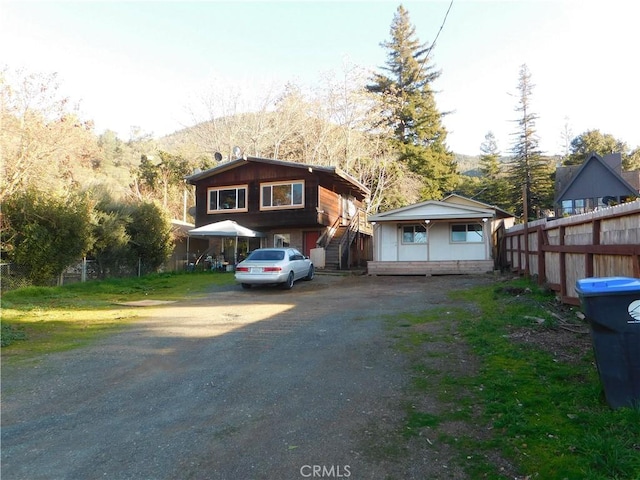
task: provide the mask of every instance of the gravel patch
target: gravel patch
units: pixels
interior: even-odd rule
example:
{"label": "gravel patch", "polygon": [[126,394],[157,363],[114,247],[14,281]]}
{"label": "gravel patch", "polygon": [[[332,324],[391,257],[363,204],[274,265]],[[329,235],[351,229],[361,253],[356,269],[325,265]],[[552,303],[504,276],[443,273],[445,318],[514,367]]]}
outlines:
{"label": "gravel patch", "polygon": [[[492,276],[395,277],[318,275],[312,282],[298,282],[291,291],[268,287],[243,290],[238,286],[214,289],[204,298],[146,307],[144,318],[89,347],[49,355],[34,362],[14,362],[2,370],[2,475],[8,479],[277,479],[330,478],[375,479],[410,479],[465,478],[450,462],[444,445],[391,456],[379,452],[385,436],[398,431],[404,414],[402,402],[409,377],[406,358],[396,347],[386,319],[398,312],[415,312],[447,304],[448,291],[494,281]],[[422,401],[437,405],[436,396]]]}

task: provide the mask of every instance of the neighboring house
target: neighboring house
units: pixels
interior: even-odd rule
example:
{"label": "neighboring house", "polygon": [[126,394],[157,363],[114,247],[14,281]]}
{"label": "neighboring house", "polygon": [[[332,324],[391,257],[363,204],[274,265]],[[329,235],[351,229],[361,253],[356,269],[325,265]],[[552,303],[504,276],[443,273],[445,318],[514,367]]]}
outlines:
{"label": "neighboring house", "polygon": [[594,153],[590,153],[582,165],[562,167],[557,167],[555,187],[556,196],[554,204],[556,217],[579,214],[593,211],[599,208],[626,202],[638,197],[640,188],[640,171],[622,171],[622,164],[621,153],[611,154],[602,157]]}
{"label": "neighboring house", "polygon": [[[346,268],[371,259],[371,227],[366,221],[365,204],[371,192],[355,179],[336,167],[326,167],[254,157],[245,158],[222,163],[213,168],[188,176],[185,180],[196,188],[195,223],[197,227],[225,220],[233,220],[241,225],[265,234],[265,238],[251,238],[241,239],[240,256],[261,246],[294,246],[306,255],[313,255],[317,267]],[[210,238],[210,254],[215,257],[229,251],[220,239]]]}
{"label": "neighboring house", "polygon": [[498,243],[494,238],[500,228],[507,228],[515,224],[515,217],[499,208],[457,195],[450,195],[441,201],[432,200],[369,216],[369,220],[374,226],[374,259],[368,263],[368,273],[374,275],[419,275],[485,273],[494,269],[495,261],[499,254],[497,250]]}
{"label": "neighboring house", "polygon": [[201,254],[209,248],[209,240],[196,237],[190,237],[187,232],[195,227],[193,224],[178,220],[171,220],[172,235],[174,240],[174,247],[170,257],[165,263],[163,268],[167,271],[180,271],[188,269],[190,264],[194,264]]}

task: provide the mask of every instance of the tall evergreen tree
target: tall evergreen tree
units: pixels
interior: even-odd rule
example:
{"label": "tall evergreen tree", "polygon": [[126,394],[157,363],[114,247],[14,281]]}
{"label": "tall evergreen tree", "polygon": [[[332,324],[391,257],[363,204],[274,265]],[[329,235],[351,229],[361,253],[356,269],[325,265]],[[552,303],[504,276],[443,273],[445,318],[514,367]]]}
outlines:
{"label": "tall evergreen tree", "polygon": [[476,198],[491,205],[495,205],[504,209],[510,209],[509,196],[508,198],[509,187],[509,183],[504,174],[499,160],[500,154],[495,137],[493,132],[489,131],[485,136],[485,140],[480,146],[481,154],[479,164],[479,170],[481,174],[480,190]]}
{"label": "tall evergreen tree", "polygon": [[[535,127],[535,123],[538,117],[531,109],[531,95],[534,86],[531,81],[531,74],[526,64],[522,65],[519,72],[518,93],[518,104],[515,110],[520,115],[517,121],[518,127],[514,134],[515,140],[512,149],[513,157],[509,165],[508,179],[511,186],[511,200],[515,214],[522,214],[524,220],[530,220],[541,217],[543,210],[553,207],[553,186],[551,162],[544,158],[540,150]],[[524,212],[525,199],[527,206],[527,212]]]}
{"label": "tall evergreen tree", "polygon": [[415,27],[411,24],[408,11],[400,4],[395,14],[390,29],[391,39],[380,45],[387,50],[386,66],[381,68],[385,72],[374,74],[371,85],[366,86],[368,90],[379,95],[381,99],[383,120],[392,130],[394,135],[391,141],[398,150],[400,160],[406,163],[410,170],[423,177],[424,183],[422,194],[423,198],[440,198],[442,194],[455,188],[458,181],[458,174],[453,154],[449,150],[446,144],[447,131],[442,124],[442,114],[437,110],[432,84],[441,74],[430,65],[430,49],[416,38]]}

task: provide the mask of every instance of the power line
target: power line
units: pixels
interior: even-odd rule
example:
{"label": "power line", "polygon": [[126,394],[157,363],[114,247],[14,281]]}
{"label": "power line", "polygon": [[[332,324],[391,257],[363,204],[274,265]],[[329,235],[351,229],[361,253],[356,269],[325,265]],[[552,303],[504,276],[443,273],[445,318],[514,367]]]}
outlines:
{"label": "power line", "polygon": [[451,1],[443,19],[442,23],[438,31],[434,40],[427,51],[422,63],[421,67],[423,67],[429,57],[430,54],[432,50],[435,46],[438,38],[443,29],[448,17],[448,15],[452,7],[454,0],[451,0]]}

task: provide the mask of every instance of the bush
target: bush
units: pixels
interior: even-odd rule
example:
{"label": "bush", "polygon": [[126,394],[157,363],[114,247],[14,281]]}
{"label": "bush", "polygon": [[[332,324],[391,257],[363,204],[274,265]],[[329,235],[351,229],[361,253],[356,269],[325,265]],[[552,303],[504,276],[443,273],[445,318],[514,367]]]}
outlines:
{"label": "bush", "polygon": [[18,192],[6,199],[3,208],[4,217],[3,221],[2,242],[4,253],[8,259],[23,268],[27,280],[34,285],[46,285],[61,274],[67,267],[87,252],[91,241],[90,230],[90,207],[84,196],[73,194],[63,196],[30,188],[23,192]]}

